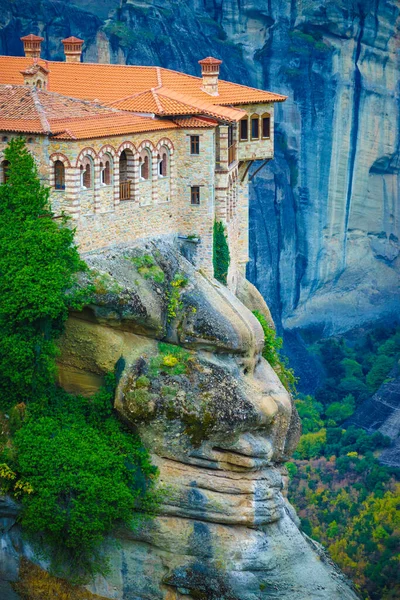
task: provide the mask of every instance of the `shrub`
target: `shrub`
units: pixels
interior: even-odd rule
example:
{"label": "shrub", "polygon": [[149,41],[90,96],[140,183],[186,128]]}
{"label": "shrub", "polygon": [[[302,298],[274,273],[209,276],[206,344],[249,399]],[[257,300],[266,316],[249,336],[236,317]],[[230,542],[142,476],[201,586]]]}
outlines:
{"label": "shrub", "polygon": [[118,524],[132,527],[134,512],[138,523],[140,511],[149,513],[156,507],[156,501],[152,488],[156,470],[151,464],[148,454],[141,445],[139,438],[126,429],[115,417],[112,410],[113,389],[109,387],[90,399],[74,398],[58,389],[43,406],[33,406],[23,426],[14,436],[15,459],[11,458],[11,464],[20,477],[33,488],[33,492],[22,496],[21,526],[50,558],[53,570],[57,574],[78,581],[85,580],[98,571],[105,572],[106,564],[100,549],[104,536]]}
{"label": "shrub", "polygon": [[214,223],[213,236],[213,257],[214,277],[221,283],[225,285],[227,284],[227,276],[230,263],[230,253],[226,235],[225,228],[222,222],[216,222]]}
{"label": "shrub", "polygon": [[288,367],[287,359],[282,357],[279,352],[282,346],[282,339],[276,336],[275,330],[271,327],[263,314],[258,311],[253,311],[253,314],[257,319],[261,325],[264,333],[264,346],[262,354],[264,358],[268,361],[271,366],[275,371],[286,389],[291,392],[296,392],[296,383],[297,380],[292,369]]}

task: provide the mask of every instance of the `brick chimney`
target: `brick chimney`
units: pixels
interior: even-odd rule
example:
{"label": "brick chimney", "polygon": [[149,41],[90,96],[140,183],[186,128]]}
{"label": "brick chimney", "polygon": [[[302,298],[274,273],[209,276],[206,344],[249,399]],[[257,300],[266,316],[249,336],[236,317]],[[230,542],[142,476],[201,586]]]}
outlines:
{"label": "brick chimney", "polygon": [[33,34],[28,35],[20,38],[23,43],[25,56],[35,59],[39,59],[41,50],[41,43],[44,39],[43,37],[37,36]]}
{"label": "brick chimney", "polygon": [[81,62],[82,48],[84,41],[76,37],[72,36],[62,40],[64,47],[65,58],[67,63],[72,63]]}
{"label": "brick chimney", "polygon": [[218,59],[212,57],[208,57],[197,62],[201,65],[202,71],[202,76],[203,82],[202,89],[210,95],[214,96],[218,96],[218,79],[220,67],[222,61]]}

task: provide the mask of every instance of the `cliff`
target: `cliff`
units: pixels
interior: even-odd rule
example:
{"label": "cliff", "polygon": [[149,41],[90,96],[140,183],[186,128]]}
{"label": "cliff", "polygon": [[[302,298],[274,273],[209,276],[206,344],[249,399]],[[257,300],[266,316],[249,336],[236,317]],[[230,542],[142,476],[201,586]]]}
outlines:
{"label": "cliff", "polygon": [[251,259],[248,275],[268,302],[277,325],[287,330],[308,329],[327,335],[345,331],[375,320],[388,318],[398,312],[399,250],[399,37],[400,7],[395,0],[282,2],[278,0],[200,2],[196,0],[176,2],[109,0],[65,3],[0,0],[0,53],[22,53],[19,36],[30,31],[43,34],[46,58],[63,59],[59,39],[71,34],[80,36],[86,40],[84,60],[159,65],[199,75],[197,59],[210,54],[223,58],[221,77],[288,94],[289,100],[277,109],[276,158],[252,180],[250,221]]}
{"label": "cliff", "polygon": [[[249,310],[223,286],[197,272],[176,247],[160,239],[133,247],[93,253],[84,257],[95,275],[96,297],[84,310],[71,316],[60,344],[59,377],[65,389],[90,395],[101,385],[104,375],[117,367],[118,379],[114,405],[121,418],[140,434],[160,472],[159,484],[163,491],[160,515],[137,531],[120,531],[118,546],[110,545],[111,572],[107,578],[100,578],[89,588],[101,597],[122,600],[157,599],[252,600],[264,598],[354,600],[356,595],[319,546],[299,532],[297,518],[285,497],[287,476],[283,465],[297,444],[300,429],[298,417],[288,393],[261,354],[264,341],[262,328]],[[15,513],[5,504],[2,550],[10,579],[16,576],[17,551],[31,559],[32,551],[15,526]],[[259,304],[261,298],[251,285],[243,280],[241,296]]]}

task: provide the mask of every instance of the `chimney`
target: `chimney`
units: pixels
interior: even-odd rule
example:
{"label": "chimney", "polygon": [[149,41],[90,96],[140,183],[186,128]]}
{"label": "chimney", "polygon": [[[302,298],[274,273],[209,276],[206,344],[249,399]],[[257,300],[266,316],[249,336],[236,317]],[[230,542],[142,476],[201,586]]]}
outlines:
{"label": "chimney", "polygon": [[208,57],[204,59],[197,62],[201,65],[202,70],[202,74],[203,84],[202,89],[207,93],[212,96],[218,96],[218,79],[220,66],[222,63],[222,61],[212,57]]}
{"label": "chimney", "polygon": [[39,59],[41,50],[41,43],[44,39],[43,37],[37,36],[33,34],[28,35],[20,38],[23,43],[25,56],[35,59]]}
{"label": "chimney", "polygon": [[72,36],[62,40],[64,47],[65,58],[67,63],[77,63],[81,62],[82,48],[84,41],[76,37]]}

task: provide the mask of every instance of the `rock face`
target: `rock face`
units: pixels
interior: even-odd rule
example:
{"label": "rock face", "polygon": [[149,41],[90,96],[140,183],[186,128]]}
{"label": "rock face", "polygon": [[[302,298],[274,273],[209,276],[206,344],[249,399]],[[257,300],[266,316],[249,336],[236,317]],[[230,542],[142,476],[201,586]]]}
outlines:
{"label": "rock face", "polygon": [[399,91],[398,84],[399,72],[400,6],[395,0],[319,0],[283,2],[279,0],[222,0],[218,2],[189,0],[179,2],[151,0],[111,0],[75,2],[43,2],[0,0],[3,9],[0,19],[0,53],[22,53],[19,35],[31,32],[43,34],[45,57],[63,60],[59,40],[72,33],[86,39],[84,60],[159,65],[199,75],[198,59],[211,54],[223,58],[221,77],[288,94],[288,101],[276,109],[276,159],[257,174],[251,184],[251,260],[248,276],[268,302],[277,326],[287,330],[310,329],[326,335],[343,332],[371,321],[397,314],[399,305]]}
{"label": "rock face", "polygon": [[[252,313],[222,285],[201,275],[169,242],[159,240],[130,248],[101,252],[84,257],[96,274],[97,295],[93,304],[70,318],[61,346],[60,380],[67,389],[89,395],[100,385],[103,375],[117,366],[119,377],[114,404],[122,419],[138,430],[160,471],[160,483],[165,492],[160,516],[136,533],[121,534],[120,546],[109,551],[112,569],[109,578],[97,580],[90,590],[101,596],[121,600],[253,600],[267,598],[310,600],[321,598],[348,600],[357,598],[337,569],[328,560],[320,548],[300,533],[296,516],[285,498],[286,475],[283,465],[297,444],[300,429],[298,417],[289,395],[270,366],[261,356],[263,333]],[[151,271],[138,265],[142,255],[151,255],[157,265]],[[259,302],[260,298],[244,285],[243,296]]]}

